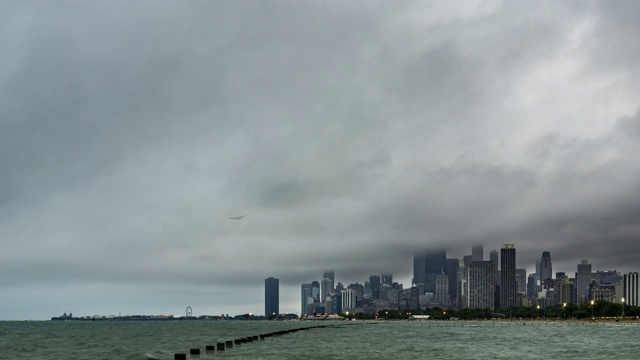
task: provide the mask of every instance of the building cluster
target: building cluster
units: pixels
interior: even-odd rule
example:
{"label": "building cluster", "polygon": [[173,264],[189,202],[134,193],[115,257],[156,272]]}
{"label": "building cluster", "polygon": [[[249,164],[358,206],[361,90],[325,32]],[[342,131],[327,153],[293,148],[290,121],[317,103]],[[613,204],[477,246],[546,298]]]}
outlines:
{"label": "building cluster", "polygon": [[404,290],[402,284],[393,281],[393,274],[372,275],[363,284],[357,283],[350,284],[345,287],[341,282],[335,283],[335,271],[325,271],[320,282],[315,281],[301,285],[301,316],[310,316],[317,314],[364,313],[372,315],[381,309],[410,309],[410,291]]}
{"label": "building cluster", "polygon": [[[460,310],[465,308],[478,309],[505,309],[516,306],[536,306],[549,307],[570,304],[587,304],[599,300],[628,305],[638,306],[638,272],[623,274],[614,270],[594,271],[587,260],[580,261],[573,277],[561,272],[553,273],[550,251],[543,251],[541,257],[536,262],[536,272],[528,275],[525,267],[516,266],[516,247],[512,244],[506,244],[498,251],[493,249],[489,254],[489,258],[485,260],[483,246],[479,245],[473,246],[470,254],[461,259],[448,257],[444,249],[428,250],[414,255],[412,286],[405,289],[402,284],[393,281],[393,274],[372,275],[363,284],[355,283],[344,286],[340,281],[336,284],[334,271],[325,271],[321,281],[314,281],[301,285],[301,316],[311,316],[315,314],[363,313],[371,315],[383,310],[395,310],[404,311],[437,307],[444,309]],[[265,282],[265,315],[278,314],[278,279],[268,278]]]}
{"label": "building cluster", "polygon": [[638,306],[638,272],[622,274],[614,270],[593,272],[588,260],[582,260],[577,266],[576,272],[572,278],[563,272],[553,273],[550,251],[543,251],[541,256],[536,262],[536,272],[527,275],[526,268],[517,266],[516,259],[516,247],[512,244],[506,244],[498,251],[494,250],[489,253],[489,258],[485,259],[482,245],[473,246],[470,254],[461,259],[447,258],[445,250],[428,251],[414,256],[413,284],[418,293],[418,308],[438,307],[459,310],[466,308],[495,309],[505,309],[515,306],[541,306],[548,307],[570,304],[587,304],[592,301],[601,300],[616,303]]}
{"label": "building cluster", "polygon": [[[334,271],[325,271],[321,280],[302,284],[300,315],[359,313],[372,315],[382,310],[395,310],[404,311],[437,307],[444,309],[505,309],[516,306],[541,306],[548,307],[570,304],[588,304],[600,300],[627,305],[638,306],[638,272],[623,274],[613,270],[593,271],[587,259],[580,262],[573,277],[562,272],[552,273],[551,252],[545,250],[536,262],[536,272],[528,275],[526,268],[516,266],[516,247],[512,244],[506,244],[499,250],[491,250],[488,260],[484,258],[484,251],[482,245],[472,246],[471,254],[461,258],[447,258],[446,250],[429,250],[414,255],[412,286],[405,289],[402,284],[393,281],[393,274],[372,275],[363,284],[357,283],[344,286],[340,281],[336,284]],[[279,315],[278,280],[271,277],[265,280],[265,316]]]}

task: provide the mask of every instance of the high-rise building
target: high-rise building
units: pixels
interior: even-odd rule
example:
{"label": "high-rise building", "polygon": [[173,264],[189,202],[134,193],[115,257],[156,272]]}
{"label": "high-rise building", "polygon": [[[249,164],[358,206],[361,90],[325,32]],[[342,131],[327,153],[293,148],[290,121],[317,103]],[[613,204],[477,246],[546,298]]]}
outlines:
{"label": "high-rise building", "polygon": [[509,308],[517,305],[516,301],[517,297],[516,280],[515,276],[516,270],[516,250],[513,244],[505,244],[501,249],[500,259],[501,257],[501,268],[500,297],[500,308]]}
{"label": "high-rise building", "polygon": [[540,260],[540,279],[544,284],[544,281],[548,279],[552,279],[552,265],[550,253],[549,251],[544,251]]}
{"label": "high-rise building", "polygon": [[325,302],[327,298],[330,298],[333,293],[334,293],[331,279],[327,278],[325,278],[320,282],[321,290],[321,302]]}
{"label": "high-rise building", "polygon": [[364,298],[364,287],[362,284],[356,283],[354,284],[350,284],[347,288],[350,289],[354,290],[356,298],[356,307],[358,307],[362,305],[363,304],[361,304]]}
{"label": "high-rise building", "polygon": [[425,254],[414,255],[413,270],[413,285],[415,285],[419,294],[424,294],[425,278],[426,271],[425,267],[426,263],[426,258]]}
{"label": "high-rise building", "polygon": [[535,277],[534,274],[529,274],[527,280],[527,296],[532,299],[537,298],[536,283]]}
{"label": "high-rise building", "polygon": [[310,283],[305,283],[307,284],[302,284],[301,289],[301,311],[300,316],[303,317],[307,312],[308,305],[314,302],[314,299],[312,291],[312,284]]}
{"label": "high-rise building", "polygon": [[275,316],[279,316],[279,279],[271,277],[265,279],[265,317]]}
{"label": "high-rise building", "polygon": [[341,291],[342,297],[342,310],[345,311],[349,311],[357,306],[356,303],[356,291],[352,289],[345,289]]}
{"label": "high-rise building", "polygon": [[495,249],[490,252],[490,261],[494,262],[495,266],[494,265],[494,269],[496,269],[495,273],[496,273],[495,283],[497,286],[500,282],[500,279],[498,271],[499,267],[499,252]]}
{"label": "high-rise building", "polygon": [[323,302],[334,293],[334,289],[335,277],[334,271],[326,271],[323,273],[323,277],[321,283],[321,301]]}
{"label": "high-rise building", "polygon": [[460,263],[459,259],[454,258],[452,259],[446,259],[447,269],[445,273],[447,275],[449,283],[448,287],[449,289],[449,296],[452,301],[453,308],[458,308],[458,280],[459,282],[458,274]]}
{"label": "high-rise building", "polygon": [[481,245],[476,245],[472,246],[472,261],[483,261],[483,246]]}
{"label": "high-rise building", "polygon": [[575,288],[576,294],[575,299],[577,304],[589,303],[590,299],[590,287],[592,275],[592,269],[591,264],[588,263],[588,260],[584,259],[581,263],[577,265],[577,271],[575,277]]}
{"label": "high-rise building", "polygon": [[446,274],[442,273],[442,274],[435,276],[435,290],[434,294],[433,301],[438,304],[438,306],[445,309],[449,309],[451,306],[451,298],[449,292],[449,280]]}
{"label": "high-rise building", "polygon": [[495,277],[495,263],[491,261],[472,261],[468,269],[468,286],[467,307],[473,309],[477,308],[482,309],[494,309]]}
{"label": "high-rise building", "polygon": [[373,299],[378,299],[380,294],[380,291],[381,279],[379,275],[371,275],[369,280]]}
{"label": "high-rise building", "polygon": [[315,303],[319,303],[320,301],[320,284],[318,281],[314,281],[311,283],[312,291],[312,296]]}
{"label": "high-rise building", "polygon": [[516,285],[517,293],[522,294],[526,294],[527,292],[527,282],[526,284],[527,279],[526,268],[517,268],[516,271]]}
{"label": "high-rise building", "polygon": [[381,283],[383,284],[392,285],[393,283],[393,274],[392,274],[386,273],[388,274],[381,274]]}
{"label": "high-rise building", "polygon": [[561,304],[570,303],[574,302],[573,296],[574,298],[574,285],[569,278],[565,277],[565,278],[561,279],[558,286],[560,295],[559,303]]}
{"label": "high-rise building", "polygon": [[446,250],[435,250],[433,251],[427,251],[425,258],[425,292],[435,293],[435,277],[442,274],[446,272],[447,268],[446,261]]}
{"label": "high-rise building", "polygon": [[624,301],[626,305],[635,306],[639,306],[639,298],[638,300],[639,293],[638,289],[639,279],[637,272],[633,272],[624,275]]}

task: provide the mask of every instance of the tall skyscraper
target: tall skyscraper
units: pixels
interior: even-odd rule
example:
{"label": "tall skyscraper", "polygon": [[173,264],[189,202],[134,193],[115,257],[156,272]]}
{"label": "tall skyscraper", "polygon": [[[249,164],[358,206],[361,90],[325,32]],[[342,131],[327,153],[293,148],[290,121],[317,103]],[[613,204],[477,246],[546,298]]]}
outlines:
{"label": "tall skyscraper", "polygon": [[549,251],[544,251],[540,260],[540,277],[541,283],[543,283],[548,279],[552,279],[552,265],[550,253]]}
{"label": "tall skyscraper", "polygon": [[354,308],[356,307],[356,292],[352,289],[345,289],[341,291],[342,310],[345,311],[349,311]]}
{"label": "tall skyscraper", "polygon": [[312,290],[312,294],[313,300],[315,303],[319,303],[320,301],[320,283],[317,281],[313,281],[311,284]]}
{"label": "tall skyscraper", "polygon": [[561,280],[559,280],[559,287],[558,285],[560,296],[560,304],[571,303],[575,302],[574,301],[573,296],[574,298],[574,288],[573,283],[566,277]]}
{"label": "tall skyscraper", "polygon": [[516,250],[513,244],[505,244],[501,249],[501,255],[500,253],[501,263],[500,302],[500,308],[508,308],[516,305],[517,294],[516,287],[516,280],[515,276],[516,270]]}
{"label": "tall skyscraper", "polygon": [[624,300],[626,305],[635,306],[639,306],[639,300],[638,298],[639,294],[638,287],[639,281],[639,277],[637,272],[633,272],[624,275]]}
{"label": "tall skyscraper", "polygon": [[449,297],[451,298],[453,307],[457,309],[459,304],[458,300],[458,281],[459,283],[458,273],[460,265],[460,259],[454,258],[452,259],[446,259],[447,269],[445,273],[447,275],[449,283],[448,287],[449,289]]}
{"label": "tall skyscraper", "polygon": [[425,258],[425,292],[435,293],[435,277],[442,274],[446,272],[447,268],[446,261],[446,250],[436,250],[434,251],[427,251]]}
{"label": "tall skyscraper", "polygon": [[517,293],[526,294],[527,292],[527,282],[526,284],[527,279],[526,268],[517,268],[516,271],[516,287]]}
{"label": "tall skyscraper", "polygon": [[425,267],[426,263],[426,258],[425,254],[418,254],[414,256],[413,269],[413,285],[415,285],[419,294],[424,294],[425,278],[426,271]]}
{"label": "tall skyscraper", "polygon": [[495,274],[496,275],[495,282],[496,285],[499,285],[500,281],[499,272],[498,273],[499,265],[499,252],[495,249],[490,252],[490,261],[494,262],[495,266],[493,267],[496,269]]}
{"label": "tall skyscraper", "polygon": [[378,299],[380,294],[380,291],[381,279],[379,275],[371,275],[370,278],[370,283],[372,294],[372,298],[374,299]]}
{"label": "tall skyscraper", "polygon": [[321,283],[321,302],[323,302],[334,293],[334,289],[335,277],[334,271],[326,271],[323,273],[323,277]]}
{"label": "tall skyscraper", "polygon": [[362,302],[364,298],[364,287],[362,284],[357,283],[353,284],[349,284],[348,289],[350,289],[354,290],[356,298],[356,307],[361,305]]}
{"label": "tall skyscraper", "polygon": [[576,284],[575,288],[576,294],[575,299],[577,304],[589,303],[590,299],[590,293],[589,288],[591,281],[592,273],[592,269],[591,264],[588,263],[588,260],[584,259],[581,263],[577,265],[577,270],[575,278],[575,282]]}
{"label": "tall skyscraper", "polygon": [[468,270],[468,288],[467,307],[474,309],[494,309],[495,277],[495,263],[491,261],[472,261]]}
{"label": "tall skyscraper", "polygon": [[476,245],[472,246],[472,261],[483,261],[483,246],[481,245]]}
{"label": "tall skyscraper", "polygon": [[265,315],[267,318],[271,316],[279,316],[279,279],[271,277],[265,279]]}
{"label": "tall skyscraper", "polygon": [[314,302],[314,300],[312,290],[312,284],[310,283],[305,283],[307,284],[302,284],[301,289],[301,310],[300,315],[301,317],[308,313],[308,308],[307,310],[308,305]]}
{"label": "tall skyscraper", "polygon": [[442,273],[442,274],[435,276],[435,288],[433,300],[439,307],[447,309],[451,308],[451,298],[449,292],[449,280],[446,274]]}
{"label": "tall skyscraper", "polygon": [[393,283],[393,274],[388,274],[381,274],[381,283],[383,284],[392,285]]}

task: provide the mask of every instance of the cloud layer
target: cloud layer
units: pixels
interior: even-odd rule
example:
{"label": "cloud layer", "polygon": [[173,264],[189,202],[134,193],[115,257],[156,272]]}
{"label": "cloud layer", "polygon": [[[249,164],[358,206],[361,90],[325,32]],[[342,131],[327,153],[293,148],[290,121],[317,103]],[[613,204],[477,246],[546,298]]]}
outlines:
{"label": "cloud layer", "polygon": [[[640,164],[636,159],[640,149],[640,30],[638,2],[545,2],[533,4],[481,1],[456,4],[409,2],[264,2],[8,3],[0,18],[0,41],[5,44],[0,71],[0,274],[0,319],[46,318],[70,310],[76,314],[111,313],[181,313],[188,304],[201,313],[263,312],[263,280],[270,275],[281,278],[281,310],[298,312],[299,284],[318,279],[324,269],[335,269],[338,282],[362,282],[371,274],[391,272],[409,287],[413,251],[445,245],[451,256],[462,257],[476,243],[484,243],[486,252],[507,242],[516,244],[519,265],[531,268],[544,249],[551,252],[555,270],[572,273],[580,259],[589,258],[596,269],[637,270],[637,238],[640,231]],[[246,218],[236,221],[227,218],[246,214]]]}

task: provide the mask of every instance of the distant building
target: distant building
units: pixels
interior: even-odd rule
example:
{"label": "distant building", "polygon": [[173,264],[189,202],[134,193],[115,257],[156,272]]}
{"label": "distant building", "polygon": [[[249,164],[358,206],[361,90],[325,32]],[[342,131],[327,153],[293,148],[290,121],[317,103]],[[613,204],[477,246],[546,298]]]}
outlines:
{"label": "distant building", "polygon": [[639,292],[638,287],[639,281],[638,272],[633,272],[624,275],[623,285],[624,287],[624,294],[625,304],[632,306],[639,306],[639,297],[638,299]]}
{"label": "distant building", "polygon": [[574,295],[575,291],[574,290],[574,285],[569,278],[565,277],[561,279],[563,280],[559,280],[559,286],[558,284],[560,298],[559,301],[562,304],[567,303],[567,304],[575,302]]}
{"label": "distant building", "polygon": [[495,263],[491,261],[472,261],[468,270],[468,286],[467,307],[473,309],[477,308],[482,309],[494,309],[495,277]]}
{"label": "distant building", "polygon": [[380,294],[380,291],[381,279],[379,275],[371,275],[369,280],[372,294],[371,293],[373,299],[378,299]]}
{"label": "distant building", "polygon": [[543,282],[548,279],[552,279],[552,265],[550,253],[549,251],[544,251],[540,260],[540,278],[541,282]]}
{"label": "distant building", "polygon": [[449,294],[449,280],[446,274],[442,273],[442,274],[435,276],[435,290],[434,294],[433,303],[441,308],[446,309],[451,308],[451,298]]}
{"label": "distant building", "polygon": [[472,246],[472,261],[483,261],[483,246],[481,245],[476,245]]}
{"label": "distant building", "polygon": [[302,284],[301,289],[301,317],[302,317],[306,314],[308,314],[308,305],[314,303],[314,299],[312,289],[312,284],[310,283],[305,283],[307,284]]}
{"label": "distant building", "polygon": [[494,262],[496,271],[495,285],[499,285],[500,281],[499,272],[498,274],[499,264],[499,252],[495,249],[491,251],[490,254],[489,260],[493,262]]}
{"label": "distant building", "polygon": [[447,271],[446,258],[446,250],[436,250],[434,251],[428,251],[425,258],[425,292],[435,293],[435,277]]}
{"label": "distant building", "polygon": [[346,311],[350,311],[354,308],[356,307],[356,292],[352,289],[346,289],[341,291],[342,299],[341,297],[342,304],[342,308],[343,312]]}
{"label": "distant building", "polygon": [[575,278],[575,285],[576,295],[575,299],[577,304],[589,303],[590,299],[590,287],[592,275],[592,269],[591,264],[588,263],[588,260],[584,259],[581,263],[577,265],[577,270]]}
{"label": "distant building", "polygon": [[354,290],[356,298],[356,305],[353,307],[358,307],[362,306],[362,302],[364,298],[364,287],[362,284],[357,283],[353,284],[349,284],[348,289],[350,289]]}
{"label": "distant building", "polygon": [[448,283],[449,294],[452,304],[452,308],[459,309],[459,296],[458,287],[459,279],[458,274],[460,265],[460,261],[456,257],[451,259],[446,259],[447,270],[445,272],[448,278],[449,284]]}
{"label": "distant building", "polygon": [[426,271],[425,267],[426,263],[426,256],[423,254],[418,254],[414,256],[413,267],[413,278],[412,282],[417,288],[418,293],[423,294],[425,290],[425,277]]}
{"label": "distant building", "polygon": [[320,284],[318,281],[314,281],[311,283],[312,289],[312,296],[314,300],[315,303],[319,303],[320,301]]}
{"label": "distant building", "polygon": [[392,274],[386,273],[388,274],[381,274],[381,283],[383,284],[392,285],[393,283],[393,274]]}
{"label": "distant building", "polygon": [[334,293],[335,275],[334,271],[326,271],[323,273],[323,277],[321,283],[321,291],[322,301],[325,301],[327,297],[329,297]]}
{"label": "distant building", "polygon": [[526,268],[517,268],[516,271],[516,285],[517,293],[520,294],[526,294],[527,292],[527,279]]}
{"label": "distant building", "polygon": [[516,250],[513,244],[505,244],[501,249],[501,271],[500,294],[500,308],[509,308],[517,305],[517,294],[515,272],[516,274]]}
{"label": "distant building", "polygon": [[265,279],[265,317],[269,317],[273,315],[278,316],[279,314],[279,279],[271,277]]}

